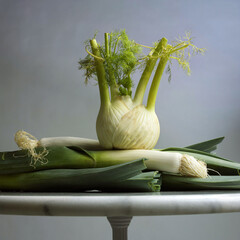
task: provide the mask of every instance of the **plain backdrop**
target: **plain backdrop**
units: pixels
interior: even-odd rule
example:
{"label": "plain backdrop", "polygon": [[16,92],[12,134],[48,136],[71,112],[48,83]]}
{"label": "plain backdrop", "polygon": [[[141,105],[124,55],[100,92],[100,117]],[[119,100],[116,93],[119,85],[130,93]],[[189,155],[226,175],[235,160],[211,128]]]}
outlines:
{"label": "plain backdrop", "polygon": [[[240,62],[239,58],[240,54],[240,0],[204,0],[200,1],[156,0],[118,0],[77,0],[10,0],[0,0],[0,151],[15,150],[14,135],[17,130],[24,129],[38,138],[54,136],[75,136],[96,138],[95,123],[100,101],[97,87],[94,82],[85,87],[83,73],[78,70],[78,60],[86,55],[83,43],[94,35],[98,29],[98,41],[103,41],[103,33],[125,28],[131,38],[142,44],[148,45],[165,36],[170,41],[190,30],[196,45],[207,49],[204,56],[199,55],[192,58],[191,62],[192,76],[188,76],[174,63],[172,67],[172,80],[169,84],[165,73],[161,82],[157,99],[156,111],[161,123],[161,134],[157,147],[184,146],[225,135],[225,141],[219,146],[218,155],[240,162],[239,155],[240,131]],[[129,229],[129,238],[133,240],[156,239],[216,239],[220,240],[239,239],[239,231],[240,213],[222,214],[188,216],[134,217]],[[37,217],[0,215],[0,240],[18,240],[111,239],[110,226],[105,218],[84,217]],[[135,74],[135,84],[141,75]]]}

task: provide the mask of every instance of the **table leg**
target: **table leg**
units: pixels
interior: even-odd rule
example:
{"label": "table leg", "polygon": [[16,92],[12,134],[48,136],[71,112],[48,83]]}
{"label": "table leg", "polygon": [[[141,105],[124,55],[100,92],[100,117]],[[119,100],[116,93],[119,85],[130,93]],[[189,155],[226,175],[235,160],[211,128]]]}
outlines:
{"label": "table leg", "polygon": [[114,217],[107,217],[107,218],[110,223],[112,228],[112,232],[113,240],[127,240],[128,236],[128,231],[127,233],[128,227],[129,225],[132,218],[133,217],[127,217],[118,216]]}

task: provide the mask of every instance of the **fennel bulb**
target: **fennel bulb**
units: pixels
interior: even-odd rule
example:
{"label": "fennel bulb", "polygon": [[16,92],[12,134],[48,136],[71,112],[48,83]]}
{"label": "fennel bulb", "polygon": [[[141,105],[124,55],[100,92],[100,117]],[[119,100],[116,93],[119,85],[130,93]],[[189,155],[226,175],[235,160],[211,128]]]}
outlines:
{"label": "fennel bulb", "polygon": [[[138,44],[128,38],[124,30],[119,32],[105,33],[105,44],[99,45],[94,37],[86,47],[88,53],[87,57],[79,61],[80,66],[79,69],[85,70],[86,83],[92,77],[96,76],[99,88],[101,104],[96,123],[96,129],[99,142],[105,149],[153,149],[159,139],[160,131],[160,126],[158,118],[155,112],[155,104],[160,81],[167,63],[174,59],[190,74],[190,70],[188,62],[190,54],[190,46],[194,53],[205,51],[198,48],[191,43],[190,37],[188,34],[185,40],[181,40],[171,45],[167,43],[167,39],[163,38],[152,47],[150,47],[150,53],[146,56],[142,54],[143,45]],[[132,94],[132,82],[131,75],[138,69],[144,69],[136,90],[134,98],[131,98]],[[143,103],[143,99],[148,82],[158,60],[160,60],[156,68],[150,89],[146,107]],[[188,57],[183,56],[186,48],[188,51]]]}

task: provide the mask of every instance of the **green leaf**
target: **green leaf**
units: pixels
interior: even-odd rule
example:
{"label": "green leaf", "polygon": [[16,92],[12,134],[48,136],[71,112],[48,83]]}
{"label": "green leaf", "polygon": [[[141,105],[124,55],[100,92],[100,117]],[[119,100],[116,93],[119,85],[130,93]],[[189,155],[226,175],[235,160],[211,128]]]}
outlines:
{"label": "green leaf", "polygon": [[210,153],[216,150],[217,149],[217,145],[221,143],[224,139],[224,137],[221,137],[217,138],[206,141],[192,145],[185,147],[186,148],[198,150]]}
{"label": "green leaf", "polygon": [[128,179],[124,181],[110,184],[108,184],[108,186],[104,188],[104,191],[110,191],[119,192],[125,190],[123,191],[134,192],[138,191],[145,192],[159,192],[161,188],[160,175],[157,171],[153,171],[149,172],[145,172]]}
{"label": "green leaf", "polygon": [[204,179],[202,178],[195,178],[178,176],[162,174],[162,190],[167,191],[186,191],[191,190],[189,191],[198,190],[240,190],[240,176],[208,176],[210,177]]}
{"label": "green leaf", "polygon": [[[65,168],[86,168],[95,167],[96,161],[89,151],[84,150],[80,148],[73,148],[73,149],[66,147],[50,147],[46,148],[48,152],[45,158],[42,165],[39,161],[34,167],[30,165],[32,158],[27,150],[22,150],[7,152],[0,152],[0,159],[6,159],[4,160],[0,160],[0,174],[8,174],[28,172],[37,171],[46,169]],[[36,151],[39,152],[43,150],[43,148],[37,148]]]}
{"label": "green leaf", "polygon": [[[0,175],[0,190],[15,191],[75,191],[98,190],[116,191],[116,189],[122,191],[132,189],[139,190],[149,190],[147,191],[159,190],[158,179],[155,179],[157,172],[151,172],[142,174],[142,170],[146,169],[143,159],[108,167],[100,168],[74,169],[59,169],[45,170],[28,173],[4,175]],[[152,185],[150,188],[148,184]],[[126,182],[127,179],[130,183]]]}
{"label": "green leaf", "polygon": [[[177,152],[184,154],[187,154],[192,156],[199,160],[200,160],[206,163],[208,168],[211,173],[214,174],[219,173],[217,174],[226,175],[238,175],[239,173],[240,167],[240,163],[234,162],[224,158],[205,152],[193,149],[183,148],[167,148],[160,151]],[[213,171],[211,172],[211,168]]]}

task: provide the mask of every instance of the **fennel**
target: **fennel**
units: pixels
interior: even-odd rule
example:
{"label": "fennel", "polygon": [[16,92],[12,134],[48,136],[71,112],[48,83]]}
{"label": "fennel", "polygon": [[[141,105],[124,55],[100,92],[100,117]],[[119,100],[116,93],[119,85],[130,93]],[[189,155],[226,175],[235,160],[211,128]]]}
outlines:
{"label": "fennel", "polygon": [[[88,55],[83,59],[79,61],[79,69],[85,70],[85,82],[87,83],[90,78],[97,77],[101,103],[96,123],[97,136],[101,145],[107,149],[152,149],[157,143],[160,133],[160,126],[158,118],[155,112],[156,99],[159,86],[163,73],[167,64],[171,62],[174,58],[189,75],[190,73],[189,61],[191,53],[203,53],[205,49],[200,49],[193,45],[189,34],[183,39],[179,39],[172,44],[168,44],[168,40],[163,38],[150,48],[150,53],[145,56],[142,53],[143,45],[138,44],[128,38],[127,33],[123,30],[118,32],[105,33],[105,41],[103,45],[98,44],[95,37],[89,41],[90,45],[86,42],[86,48]],[[136,90],[134,97],[132,99],[132,75],[135,71],[144,69]],[[154,71],[155,71],[151,85],[146,106],[143,103],[143,99],[149,79]],[[154,67],[159,60],[157,67]]]}

